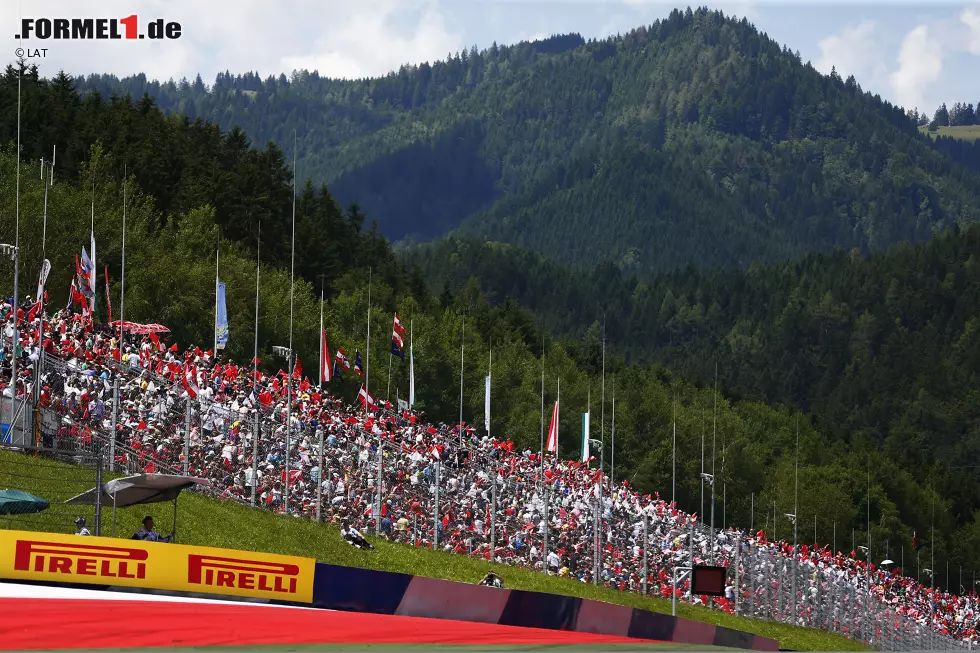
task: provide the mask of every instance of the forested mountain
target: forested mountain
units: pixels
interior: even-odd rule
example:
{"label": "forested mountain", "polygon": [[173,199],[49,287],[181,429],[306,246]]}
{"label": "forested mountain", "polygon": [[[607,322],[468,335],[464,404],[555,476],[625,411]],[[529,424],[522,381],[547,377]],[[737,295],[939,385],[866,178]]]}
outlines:
{"label": "forested mountain", "polygon": [[494,305],[520,304],[531,308],[550,330],[576,338],[596,331],[604,318],[609,345],[635,361],[653,361],[710,384],[716,361],[722,383],[730,394],[773,403],[793,405],[813,415],[816,422],[856,450],[868,446],[879,448],[916,479],[943,478],[957,518],[966,523],[980,506],[980,469],[972,462],[980,456],[980,231],[979,225],[951,229],[925,244],[896,246],[885,253],[866,258],[855,250],[809,256],[797,261],[734,271],[700,272],[691,267],[641,281],[624,275],[613,265],[600,266],[590,273],[580,273],[524,250],[500,244],[448,239],[412,251],[412,260],[422,265],[435,285],[450,293],[482,294]]}
{"label": "forested mountain", "polygon": [[855,79],[823,75],[750,25],[704,9],[671,12],[670,17],[616,38],[586,42],[574,35],[537,43],[462,52],[438,63],[407,67],[380,79],[339,82],[305,71],[263,80],[256,74],[220,76],[209,90],[202,81],[158,84],[137,78],[90,77],[80,86],[105,93],[149,94],[165,109],[205,118],[229,128],[238,125],[258,143],[272,139],[290,151],[294,129],[299,134],[300,174],[326,183],[343,202],[357,199],[390,239],[430,239],[457,228],[464,234],[519,245],[581,266],[607,260],[641,276],[694,263],[700,267],[747,267],[754,261],[775,261],[840,247],[874,251],[903,240],[920,241],[953,224],[980,218],[980,180],[936,150],[902,109],[862,91]]}

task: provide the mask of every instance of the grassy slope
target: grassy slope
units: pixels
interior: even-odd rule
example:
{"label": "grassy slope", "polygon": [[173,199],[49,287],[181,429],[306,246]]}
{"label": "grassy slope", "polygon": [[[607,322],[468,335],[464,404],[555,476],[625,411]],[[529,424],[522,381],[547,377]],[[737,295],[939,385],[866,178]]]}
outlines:
{"label": "grassy slope", "polygon": [[974,141],[980,139],[980,125],[967,126],[940,127],[934,132],[930,132],[927,127],[920,127],[920,132],[929,135],[934,138],[940,135],[944,136],[948,136],[956,139]]}
{"label": "grassy slope", "polygon": [[[473,558],[394,544],[381,541],[374,552],[359,551],[343,542],[335,528],[304,519],[283,517],[230,502],[214,500],[200,495],[186,494],[181,497],[178,518],[178,538],[181,543],[306,556],[334,564],[377,569],[476,583],[492,565]],[[72,521],[76,515],[86,515],[92,525],[92,507],[58,505],[64,500],[94,485],[94,471],[0,449],[0,488],[21,489],[34,493],[52,503],[51,509],[38,515],[12,519],[9,527],[15,529],[73,532]],[[718,611],[679,604],[677,615],[778,639],[781,647],[798,650],[866,650],[856,642],[820,631],[732,616]],[[606,589],[516,568],[498,567],[507,587],[577,596],[669,613],[670,601]],[[119,509],[116,534],[126,538],[139,528],[139,520],[146,514],[154,515],[159,532],[169,532],[172,518],[170,504]],[[103,514],[104,534],[109,535],[111,526],[111,505]]]}

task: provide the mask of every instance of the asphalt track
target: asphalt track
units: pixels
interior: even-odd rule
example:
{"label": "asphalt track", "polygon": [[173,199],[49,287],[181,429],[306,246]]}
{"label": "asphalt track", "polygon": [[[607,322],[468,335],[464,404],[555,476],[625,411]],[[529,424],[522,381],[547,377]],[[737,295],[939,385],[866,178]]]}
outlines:
{"label": "asphalt track", "polygon": [[381,615],[208,600],[77,590],[31,587],[2,584],[0,588],[0,650],[106,650],[201,651],[372,651],[380,653],[389,651],[500,652],[533,651],[561,653],[583,651],[617,652],[709,650],[713,647],[691,646],[614,636],[415,617]]}

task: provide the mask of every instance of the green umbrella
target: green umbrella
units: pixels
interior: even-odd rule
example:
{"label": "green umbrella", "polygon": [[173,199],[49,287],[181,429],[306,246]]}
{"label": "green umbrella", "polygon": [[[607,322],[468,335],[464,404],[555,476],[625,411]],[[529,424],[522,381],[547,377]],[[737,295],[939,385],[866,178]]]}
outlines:
{"label": "green umbrella", "polygon": [[46,501],[32,494],[19,490],[0,490],[0,515],[29,514],[38,513],[48,508],[50,504]]}

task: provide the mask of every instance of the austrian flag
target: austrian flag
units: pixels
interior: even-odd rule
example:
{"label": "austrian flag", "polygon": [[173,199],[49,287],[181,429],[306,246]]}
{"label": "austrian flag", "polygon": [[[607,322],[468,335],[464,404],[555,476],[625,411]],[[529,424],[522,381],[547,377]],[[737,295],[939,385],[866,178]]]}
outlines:
{"label": "austrian flag", "polygon": [[359,392],[358,399],[361,403],[365,405],[365,410],[375,409],[377,408],[377,404],[374,398],[367,392],[366,388],[362,385]]}
{"label": "austrian flag", "polygon": [[199,395],[199,390],[196,369],[190,365],[186,365],[184,371],[182,378],[182,384],[190,399],[194,399]]}
{"label": "austrian flag", "polygon": [[404,341],[406,333],[401,323],[397,313],[395,313],[393,322],[392,343],[391,353],[395,356],[397,356],[404,360]]}

